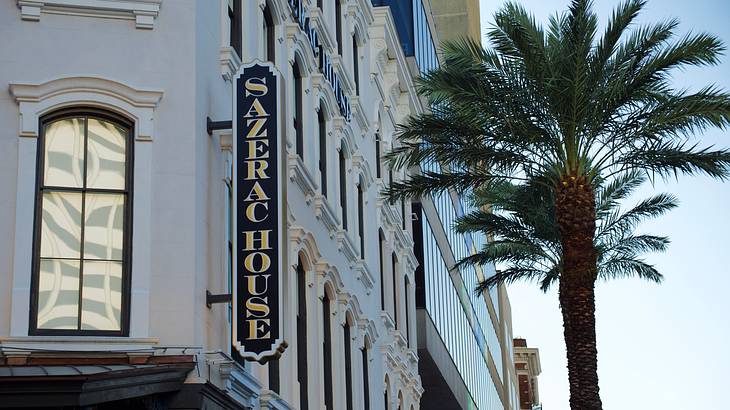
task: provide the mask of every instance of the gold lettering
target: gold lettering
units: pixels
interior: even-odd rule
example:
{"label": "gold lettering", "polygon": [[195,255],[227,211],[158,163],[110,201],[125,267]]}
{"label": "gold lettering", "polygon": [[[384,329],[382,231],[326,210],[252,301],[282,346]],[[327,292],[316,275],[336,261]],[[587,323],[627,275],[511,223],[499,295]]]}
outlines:
{"label": "gold lettering", "polygon": [[[256,231],[244,231],[243,233],[245,236],[245,247],[242,249],[246,251],[259,250],[266,250],[271,249],[269,242],[269,234],[273,230],[258,230]],[[255,248],[254,242],[258,241],[260,246]],[[257,232],[260,237],[256,238]]]}
{"label": "gold lettering", "polygon": [[269,115],[265,110],[258,99],[255,98],[248,111],[244,116],[244,118],[261,117],[265,117]]}
{"label": "gold lettering", "polygon": [[[264,295],[268,289],[268,280],[271,275],[267,274],[265,275],[251,275],[246,277],[248,286],[247,287],[249,294],[256,296]],[[264,278],[264,289],[260,291],[257,291],[256,287],[257,278],[262,278],[260,277]]]}
{"label": "gold lettering", "polygon": [[[248,195],[244,201],[248,202],[249,201],[263,201],[271,199],[265,194],[265,193],[258,181],[256,181]],[[254,193],[256,196],[256,198],[251,197]]]}
{"label": "gold lettering", "polygon": [[265,171],[268,167],[268,162],[264,160],[251,160],[249,161],[245,161],[247,164],[247,175],[246,180],[259,179],[266,179],[270,178],[266,175]]}
{"label": "gold lettering", "polygon": [[[271,264],[271,260],[269,256],[262,252],[254,252],[247,255],[244,260],[244,266],[248,272],[255,273],[260,273],[265,271],[270,268]],[[260,265],[258,269],[255,268],[255,259],[258,255],[260,259]]]}
{"label": "gold lettering", "polygon": [[246,97],[252,95],[256,97],[260,97],[266,95],[268,92],[268,88],[266,85],[266,77],[252,77],[245,82]]}
{"label": "gold lettering", "polygon": [[248,160],[260,159],[269,158],[268,144],[268,140],[247,140],[248,148],[248,156],[245,158]]}
{"label": "gold lettering", "polygon": [[255,202],[248,205],[246,209],[246,216],[249,221],[258,223],[266,220],[268,216],[268,212],[261,218],[257,219],[255,215],[255,210],[256,206],[260,205],[264,207],[268,211],[268,203],[260,202]]}
{"label": "gold lettering", "polygon": [[259,297],[250,297],[246,302],[246,318],[251,317],[264,318],[270,314],[270,309],[268,305],[268,298],[266,297],[263,298]]}
{"label": "gold lettering", "polygon": [[259,133],[262,129],[266,123],[267,119],[265,118],[256,118],[247,120],[247,126],[250,126],[252,122],[255,124],[251,128],[246,136],[248,138],[267,137],[267,130],[263,128],[263,132]]}
{"label": "gold lettering", "polygon": [[[248,319],[247,321],[249,325],[249,333],[247,339],[265,339],[270,338],[270,332],[264,328],[264,326],[269,327],[270,325],[270,319]],[[258,326],[259,321],[262,325]],[[264,332],[264,334],[259,334]]]}

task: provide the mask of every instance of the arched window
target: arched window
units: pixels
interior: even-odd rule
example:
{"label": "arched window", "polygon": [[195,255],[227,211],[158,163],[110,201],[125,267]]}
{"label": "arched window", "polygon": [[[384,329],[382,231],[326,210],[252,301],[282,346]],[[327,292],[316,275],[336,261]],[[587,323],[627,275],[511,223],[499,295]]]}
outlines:
{"label": "arched window", "polygon": [[343,338],[345,373],[346,406],[346,410],[353,410],[353,406],[352,375],[351,341],[350,323],[346,320],[343,326]]}
{"label": "arched window", "polygon": [[128,335],[131,241],[131,201],[133,140],[132,136],[133,124],[126,119],[105,111],[72,109],[49,115],[41,119],[38,159],[33,269],[30,334]]}
{"label": "arched window", "polygon": [[229,44],[237,53],[240,59],[242,56],[242,13],[241,0],[228,0],[228,6],[229,26],[230,30],[229,35]]}
{"label": "arched window", "polygon": [[402,220],[402,229],[405,230],[406,230],[406,210],[405,201],[406,200],[402,199],[400,201],[400,209]]}
{"label": "arched window", "polygon": [[308,410],[308,404],[307,349],[307,323],[306,300],[306,277],[304,267],[300,257],[296,269],[297,297],[297,314],[296,318],[297,346],[297,378],[300,390],[299,395],[300,399],[299,408],[303,410]]}
{"label": "arched window", "polygon": [[363,384],[364,410],[369,410],[370,408],[369,372],[368,369],[368,356],[369,342],[366,336],[364,340],[363,347],[361,351],[362,361],[362,376]]}
{"label": "arched window", "polygon": [[334,410],[333,403],[333,396],[332,361],[331,327],[331,315],[330,300],[325,290],[325,292],[322,300],[323,336],[323,352],[324,382],[325,406],[327,410]]}
{"label": "arched window", "polygon": [[384,274],[385,262],[384,258],[385,256],[384,247],[384,243],[385,239],[382,229],[379,229],[379,244],[378,248],[379,252],[379,260],[380,282],[381,310],[385,311],[385,284]]}
{"label": "arched window", "polygon": [[388,384],[389,384],[387,379],[386,377],[384,393],[383,397],[384,399],[384,409],[387,410],[390,408],[389,403],[389,396],[388,391],[389,387]]}
{"label": "arched window", "polygon": [[347,193],[346,172],[345,147],[341,144],[338,161],[339,163],[339,177],[340,199],[342,226],[344,230],[348,230],[347,211]]}
{"label": "arched window", "polygon": [[321,103],[317,114],[318,122],[318,131],[319,153],[319,169],[321,178],[320,181],[321,192],[323,196],[327,197],[327,186],[328,182],[327,175],[327,139],[326,141],[327,125],[326,115],[324,107]]}
{"label": "arched window", "polygon": [[357,189],[358,223],[358,230],[360,246],[360,258],[363,259],[365,258],[364,219],[364,210],[363,187],[363,182],[361,177],[357,185]]}
{"label": "arched window", "polygon": [[334,0],[335,4],[335,18],[336,34],[336,38],[338,54],[342,56],[342,42],[343,44],[342,35],[342,17],[341,4],[341,0]]}
{"label": "arched window", "polygon": [[398,262],[396,255],[394,251],[391,256],[392,277],[393,287],[393,303],[394,315],[393,317],[394,321],[395,329],[398,329],[398,300],[397,293]]}
{"label": "arched window", "polygon": [[410,335],[409,312],[409,301],[410,283],[408,277],[404,275],[404,294],[405,322],[406,344],[410,348]]}
{"label": "arched window", "polygon": [[375,133],[375,156],[376,172],[376,176],[377,178],[381,178],[381,137],[379,133]]}
{"label": "arched window", "polygon": [[295,61],[292,68],[294,80],[294,106],[293,125],[295,132],[295,140],[296,154],[303,160],[304,145],[303,142],[304,138],[303,127],[303,88],[301,71],[299,63]]}
{"label": "arched window", "polygon": [[356,35],[353,34],[352,39],[353,66],[353,75],[356,88],[356,95],[360,95],[360,90],[359,67],[359,53]]}
{"label": "arched window", "polygon": [[263,48],[264,50],[264,60],[269,62],[275,63],[275,27],[271,12],[271,8],[267,1],[267,3],[263,11],[263,33],[265,33],[264,39],[265,43]]}

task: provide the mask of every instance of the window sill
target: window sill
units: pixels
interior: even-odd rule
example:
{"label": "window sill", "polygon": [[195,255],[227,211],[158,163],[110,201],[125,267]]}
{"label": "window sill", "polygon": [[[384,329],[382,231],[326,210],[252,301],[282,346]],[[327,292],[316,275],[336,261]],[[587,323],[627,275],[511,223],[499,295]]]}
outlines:
{"label": "window sill", "polygon": [[138,338],[102,336],[25,336],[23,337],[4,337],[0,338],[0,355],[4,355],[14,351],[35,351],[40,349],[50,351],[111,351],[150,350],[154,348],[159,348],[159,338]]}

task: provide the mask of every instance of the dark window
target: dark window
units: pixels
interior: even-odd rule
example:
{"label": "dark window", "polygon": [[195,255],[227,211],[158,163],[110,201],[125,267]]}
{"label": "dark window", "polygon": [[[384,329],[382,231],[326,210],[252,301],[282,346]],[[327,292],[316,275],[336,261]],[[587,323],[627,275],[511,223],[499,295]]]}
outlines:
{"label": "dark window", "polygon": [[357,40],[354,34],[352,38],[353,62],[353,72],[354,80],[356,87],[356,95],[359,95],[360,91],[359,67],[359,54]]}
{"label": "dark window", "polygon": [[230,36],[229,41],[230,45],[237,53],[239,57],[242,57],[242,19],[241,0],[229,0],[228,5],[228,12],[230,23]]}
{"label": "dark window", "polygon": [[265,60],[274,63],[275,61],[275,27],[271,13],[270,8],[267,4],[263,11],[263,31],[266,35],[265,40],[266,41],[265,48]]}
{"label": "dark window", "polygon": [[376,176],[377,178],[381,178],[381,141],[380,136],[379,134],[375,134],[375,148],[376,162],[375,160],[376,166]]}
{"label": "dark window", "polygon": [[357,187],[358,211],[358,229],[360,244],[360,255],[361,259],[364,259],[365,246],[364,233],[364,205],[363,201],[362,180],[361,180]]}
{"label": "dark window", "polygon": [[300,391],[300,401],[299,406],[301,410],[308,410],[308,389],[307,366],[307,325],[306,302],[306,281],[305,272],[300,259],[297,266],[297,314],[296,318],[297,334],[297,379],[299,383]]}
{"label": "dark window", "polygon": [[404,199],[401,199],[400,202],[401,213],[402,219],[402,229],[405,230],[406,228],[406,218],[405,203]]}
{"label": "dark window", "polygon": [[342,146],[339,152],[339,177],[340,199],[342,226],[345,231],[348,227],[347,220],[347,201],[346,178],[346,169],[344,149]]}
{"label": "dark window", "polygon": [[362,369],[364,402],[364,410],[369,410],[370,408],[369,378],[368,367],[368,356],[367,341],[361,350],[362,360]]}
{"label": "dark window", "polygon": [[269,389],[273,391],[279,395],[280,389],[280,379],[279,362],[277,358],[268,362]]}
{"label": "dark window", "polygon": [[386,385],[386,389],[384,392],[384,409],[387,410],[389,409],[389,403],[387,387]]}
{"label": "dark window", "polygon": [[295,62],[292,69],[294,78],[294,102],[295,107],[293,119],[296,136],[296,153],[303,161],[303,139],[304,139],[302,122],[303,122],[302,94],[303,94],[301,73],[298,62]]}
{"label": "dark window", "polygon": [[41,119],[37,161],[37,178],[30,334],[81,335],[106,335],[123,336],[128,334],[128,326],[131,243],[131,207],[133,125],[125,119],[103,111],[74,109],[52,114]]}
{"label": "dark window", "polygon": [[335,4],[335,14],[336,34],[336,38],[338,54],[342,56],[342,19],[341,4],[341,0],[334,0]]}
{"label": "dark window", "polygon": [[395,328],[398,329],[398,306],[397,299],[398,301],[397,294],[397,278],[398,274],[397,269],[397,258],[394,252],[391,259],[392,270],[393,290],[393,298],[394,316],[393,316]]}
{"label": "dark window", "polygon": [[324,331],[323,344],[324,370],[324,382],[325,406],[327,410],[334,410],[333,403],[333,392],[332,385],[333,381],[332,376],[332,356],[331,339],[330,302],[326,292],[322,299],[323,327]]}
{"label": "dark window", "polygon": [[405,281],[405,289],[404,287],[405,294],[404,298],[405,318],[405,329],[407,346],[411,347],[410,346],[410,337],[409,314],[409,300],[410,284],[406,276]]}
{"label": "dark window", "polygon": [[383,230],[379,230],[379,260],[380,282],[381,310],[385,311],[385,299],[384,276],[384,264],[385,266],[384,257],[384,235],[382,231]]}
{"label": "dark window", "polygon": [[318,121],[319,147],[319,169],[321,178],[320,183],[322,196],[327,196],[327,159],[326,122],[324,109],[321,105],[317,115]]}
{"label": "dark window", "polygon": [[343,327],[344,335],[344,348],[345,370],[346,398],[346,410],[353,410],[352,376],[351,361],[351,352],[350,331],[350,327],[348,323],[345,323]]}

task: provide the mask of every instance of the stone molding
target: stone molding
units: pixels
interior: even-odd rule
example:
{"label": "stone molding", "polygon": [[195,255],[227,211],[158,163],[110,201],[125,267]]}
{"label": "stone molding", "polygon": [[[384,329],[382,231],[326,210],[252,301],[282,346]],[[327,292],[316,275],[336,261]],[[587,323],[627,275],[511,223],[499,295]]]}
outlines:
{"label": "stone molding", "polygon": [[117,81],[91,76],[76,76],[60,78],[40,83],[11,83],[8,89],[19,106],[20,114],[19,137],[38,137],[38,120],[44,114],[67,106],[83,104],[117,111],[121,111],[135,121],[135,139],[140,140],[151,140],[153,133],[153,113],[163,94],[161,90],[148,90],[138,89]]}
{"label": "stone molding", "polygon": [[42,14],[56,14],[116,19],[135,20],[135,26],[139,29],[153,29],[155,20],[159,14],[162,0],[18,0],[17,5],[20,10],[22,19],[28,21],[39,21]]}

